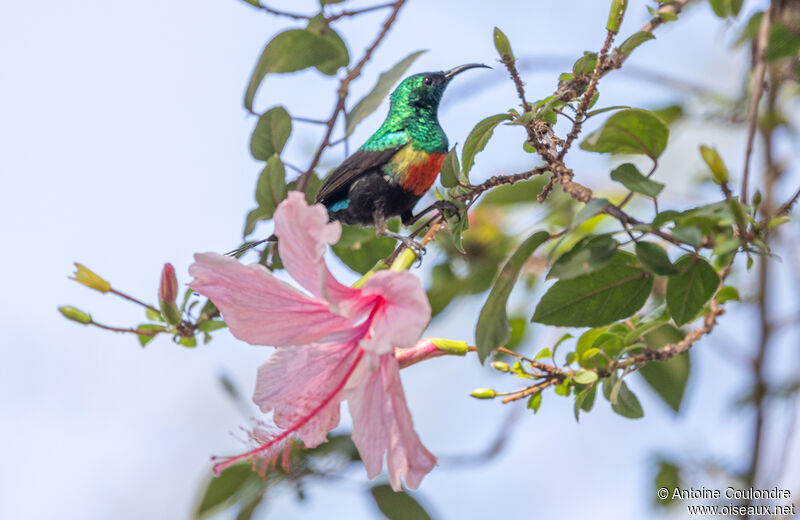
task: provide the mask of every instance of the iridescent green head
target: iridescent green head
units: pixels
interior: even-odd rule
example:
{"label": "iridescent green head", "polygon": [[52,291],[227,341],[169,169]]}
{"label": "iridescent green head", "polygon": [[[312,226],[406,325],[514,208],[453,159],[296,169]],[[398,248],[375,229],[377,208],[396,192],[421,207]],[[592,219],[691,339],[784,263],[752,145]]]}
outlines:
{"label": "iridescent green head", "polygon": [[436,115],[439,103],[447,86],[454,76],[468,69],[481,67],[491,68],[482,64],[469,64],[460,66],[447,71],[421,73],[410,76],[401,82],[391,95],[391,103],[390,116],[395,109],[404,112],[409,110],[420,115]]}

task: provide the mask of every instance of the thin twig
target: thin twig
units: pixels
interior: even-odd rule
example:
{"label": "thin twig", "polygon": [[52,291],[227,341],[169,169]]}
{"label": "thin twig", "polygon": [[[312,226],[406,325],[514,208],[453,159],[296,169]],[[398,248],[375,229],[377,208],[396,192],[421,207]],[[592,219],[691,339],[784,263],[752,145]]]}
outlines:
{"label": "thin twig", "polygon": [[395,7],[396,1],[385,3],[359,9],[341,11],[340,13],[336,14],[326,17],[326,21],[329,23],[344,17],[351,17],[359,15],[386,8]]}
{"label": "thin twig", "polygon": [[748,109],[748,129],[746,151],[744,162],[742,184],[740,197],[743,204],[747,204],[748,196],[748,184],[750,168],[750,158],[752,153],[758,114],[758,107],[762,94],[766,68],[766,52],[768,44],[771,21],[771,9],[767,9],[763,14],[756,42],[755,53],[754,82]]}
{"label": "thin twig", "polygon": [[255,7],[260,9],[272,15],[285,17],[297,20],[310,20],[312,16],[303,14],[284,11],[272,8],[259,2]]}
{"label": "thin twig", "polygon": [[160,313],[160,310],[131,296],[121,292],[117,290],[112,287],[108,291],[118,296],[137,304],[157,313]]}
{"label": "thin twig", "polygon": [[305,191],[310,177],[319,162],[324,151],[331,143],[331,138],[338,117],[344,111],[350,83],[360,75],[363,68],[370,59],[373,53],[386,36],[406,0],[397,0],[392,3],[393,10],[382,26],[381,30],[373,42],[366,50],[360,61],[353,67],[341,81],[337,93],[337,99],[331,115],[326,123],[326,131],[306,171],[298,177],[296,190]]}
{"label": "thin twig", "polygon": [[596,65],[590,79],[589,84],[577,108],[573,126],[566,139],[563,146],[558,155],[558,160],[562,160],[572,144],[579,134],[581,130],[583,120],[593,97],[597,90],[597,85],[601,76],[601,72],[606,61],[615,35],[615,33],[609,30],[602,48],[598,56]]}

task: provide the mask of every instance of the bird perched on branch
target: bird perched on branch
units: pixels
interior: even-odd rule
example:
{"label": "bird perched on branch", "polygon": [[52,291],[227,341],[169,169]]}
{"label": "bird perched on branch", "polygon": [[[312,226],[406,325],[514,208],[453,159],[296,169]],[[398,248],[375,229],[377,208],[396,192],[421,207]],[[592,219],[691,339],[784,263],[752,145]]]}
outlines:
{"label": "bird perched on branch", "polygon": [[[469,69],[488,66],[481,64],[465,64],[446,71],[415,74],[404,79],[391,94],[389,113],[380,128],[354,153],[332,172],[317,194],[316,201],[326,206],[331,220],[338,220],[344,223],[375,227],[377,236],[388,236],[400,241],[420,255],[424,248],[410,237],[388,231],[387,220],[398,215],[404,225],[412,225],[421,217],[433,210],[446,211],[457,211],[457,207],[449,201],[437,201],[415,215],[412,210],[418,201],[434,183],[448,151],[448,140],[438,120],[438,107],[446,87],[456,75]],[[266,240],[276,240],[274,235]],[[261,241],[248,247],[265,242]]]}

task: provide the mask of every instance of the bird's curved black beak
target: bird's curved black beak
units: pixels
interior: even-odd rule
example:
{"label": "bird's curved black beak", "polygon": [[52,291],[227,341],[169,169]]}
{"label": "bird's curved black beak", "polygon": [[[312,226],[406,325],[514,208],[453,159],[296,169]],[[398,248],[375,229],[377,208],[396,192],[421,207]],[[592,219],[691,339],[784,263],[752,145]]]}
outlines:
{"label": "bird's curved black beak", "polygon": [[476,68],[492,68],[484,64],[478,64],[474,63],[472,64],[467,64],[459,66],[444,72],[445,80],[449,81],[456,75],[460,73],[469,69]]}

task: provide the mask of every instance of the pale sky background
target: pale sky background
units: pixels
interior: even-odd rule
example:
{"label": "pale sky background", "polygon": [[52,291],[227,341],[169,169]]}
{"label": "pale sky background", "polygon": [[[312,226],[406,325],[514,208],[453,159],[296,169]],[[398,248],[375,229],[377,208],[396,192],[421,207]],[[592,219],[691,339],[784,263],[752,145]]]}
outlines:
{"label": "pale sky background", "polygon": [[[247,78],[264,43],[281,28],[298,25],[256,11],[236,0],[0,2],[0,207],[5,295],[0,304],[4,361],[0,366],[0,444],[5,468],[0,479],[0,517],[18,519],[189,518],[201,483],[209,474],[211,455],[241,452],[241,444],[229,434],[248,421],[222,391],[217,376],[228,373],[246,395],[252,391],[257,368],[272,350],[250,346],[221,331],[213,342],[190,351],[160,337],[142,350],[134,337],[110,334],[62,319],[55,307],[69,303],[92,313],[99,322],[128,326],[145,320],[137,307],[69,281],[73,261],[80,261],[136,297],[155,302],[162,263],[173,262],[183,285],[194,251],[226,251],[237,245],[260,167],[247,153],[254,120],[240,106]],[[523,413],[506,450],[487,464],[468,468],[442,464],[426,477],[417,496],[436,518],[639,518],[664,516],[652,509],[654,453],[746,463],[750,415],[734,410],[732,398],[746,377],[725,349],[755,347],[746,312],[731,312],[721,321],[727,332],[696,345],[684,409],[677,417],[638,379],[630,378],[647,414],[643,420],[628,420],[612,413],[603,399],[576,425],[569,402],[548,392],[539,415]],[[608,1],[456,2],[411,0],[360,80],[352,85],[356,100],[373,86],[378,74],[414,50],[429,49],[408,72],[445,69],[470,61],[496,64],[491,29],[500,25],[520,58],[546,63],[523,71],[530,100],[548,95],[583,50],[597,50],[603,41]],[[474,387],[514,388],[516,382],[468,359],[448,358],[425,363],[403,372],[403,381],[417,430],[426,446],[439,457],[477,453],[489,443],[510,407],[467,397]],[[681,22],[658,29],[657,40],[639,48],[629,63],[734,95],[746,66],[745,53],[727,54],[732,35],[702,1]],[[745,136],[724,126],[680,124],[654,178],[672,181],[661,207],[685,207],[700,190],[688,179],[703,168],[696,148],[700,142],[717,146],[737,174]],[[299,504],[291,493],[275,492],[263,512],[267,518],[377,518],[363,467],[356,467],[337,481],[307,487],[308,501]],[[513,87],[501,67],[460,75],[443,100],[440,119],[452,143],[462,143],[477,120],[516,105]],[[283,103],[293,115],[328,117],[336,84],[309,72],[266,79],[255,104],[259,110]],[[602,80],[600,104],[656,107],[687,98],[656,84],[635,80],[623,70]],[[528,168],[518,129],[502,127],[474,168],[473,179]],[[450,309],[426,334],[471,340],[482,296]],[[386,11],[337,24],[355,60],[372,39]],[[574,150],[569,160],[584,182],[599,188],[606,182],[610,159]],[[296,122],[285,158],[304,166],[320,129]],[[625,38],[648,20],[644,1],[632,1],[622,30]],[[784,334],[785,352],[771,363],[797,368],[797,334]],[[351,143],[357,147],[382,120],[385,105],[359,127]],[[800,490],[800,476],[797,469],[774,484]],[[316,1],[271,3],[295,11],[311,11]],[[530,349],[551,344],[552,330],[531,339]],[[342,159],[339,149],[328,156],[328,165]],[[786,295],[787,314],[798,304]],[[425,264],[433,266],[436,253],[431,249]],[[340,268],[347,282],[355,276]]]}

